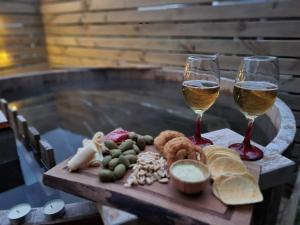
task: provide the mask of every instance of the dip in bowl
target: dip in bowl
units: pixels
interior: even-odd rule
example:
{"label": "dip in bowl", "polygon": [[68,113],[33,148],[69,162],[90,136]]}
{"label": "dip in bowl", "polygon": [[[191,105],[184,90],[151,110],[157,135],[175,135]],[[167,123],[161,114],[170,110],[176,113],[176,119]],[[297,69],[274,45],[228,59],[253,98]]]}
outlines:
{"label": "dip in bowl", "polygon": [[202,191],[209,182],[210,174],[208,169],[207,166],[202,163],[198,161],[189,159],[184,159],[186,160],[180,160],[175,162],[170,166],[169,170],[172,181],[172,184],[180,191],[184,193],[191,194],[197,193]]}

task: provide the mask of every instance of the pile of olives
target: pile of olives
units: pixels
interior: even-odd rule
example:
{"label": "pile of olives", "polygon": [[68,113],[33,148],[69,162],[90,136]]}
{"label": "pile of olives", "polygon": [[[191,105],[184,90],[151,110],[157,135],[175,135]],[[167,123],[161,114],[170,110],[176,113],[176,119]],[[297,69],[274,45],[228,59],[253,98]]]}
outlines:
{"label": "pile of olives", "polygon": [[104,141],[104,144],[107,149],[102,153],[105,155],[102,163],[102,167],[99,174],[100,181],[105,182],[112,182],[116,180],[121,179],[129,168],[131,164],[135,164],[137,161],[137,155],[145,149],[146,145],[152,145],[154,140],[152,136],[148,135],[143,136],[135,133],[136,132],[129,132],[129,138],[118,145],[115,141],[109,140]]}

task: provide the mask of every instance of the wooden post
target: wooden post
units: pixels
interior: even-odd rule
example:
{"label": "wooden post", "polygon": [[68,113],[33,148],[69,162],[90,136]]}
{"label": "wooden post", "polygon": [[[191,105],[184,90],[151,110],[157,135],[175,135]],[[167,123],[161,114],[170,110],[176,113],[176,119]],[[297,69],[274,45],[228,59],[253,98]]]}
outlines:
{"label": "wooden post", "polygon": [[45,166],[46,170],[48,170],[56,165],[55,157],[54,154],[54,150],[50,144],[44,140],[40,139],[39,142],[41,153],[41,161],[44,166]]}
{"label": "wooden post", "polygon": [[6,117],[7,119],[8,117],[8,104],[6,100],[4,99],[0,99],[0,108]]}
{"label": "wooden post", "polygon": [[264,199],[264,201],[255,205],[252,222],[251,224],[256,225],[271,225],[276,224],[276,222],[278,215],[280,205],[280,201],[282,196],[283,189],[283,185],[279,185],[281,186],[274,187],[263,191]]}
{"label": "wooden post", "polygon": [[41,157],[41,153],[39,141],[40,141],[40,134],[36,129],[35,127],[29,126],[28,127],[28,132],[29,140],[29,144],[33,151],[35,159],[40,163]]}
{"label": "wooden post", "polygon": [[9,127],[9,123],[6,117],[2,111],[0,111],[0,129],[10,128]]}
{"label": "wooden post", "polygon": [[10,108],[8,108],[8,118],[10,125],[10,126],[13,130],[16,136],[16,137],[20,138],[19,137],[17,130],[17,117],[18,113],[17,111]]}
{"label": "wooden post", "polygon": [[16,131],[21,139],[23,143],[27,150],[31,150],[29,143],[28,126],[26,119],[21,115],[17,115],[17,131]]}

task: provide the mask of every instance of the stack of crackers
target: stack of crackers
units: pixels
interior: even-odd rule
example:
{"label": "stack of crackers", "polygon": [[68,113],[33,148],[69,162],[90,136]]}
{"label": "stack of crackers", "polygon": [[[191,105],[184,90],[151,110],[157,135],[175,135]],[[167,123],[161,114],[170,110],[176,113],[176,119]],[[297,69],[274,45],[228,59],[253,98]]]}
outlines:
{"label": "stack of crackers", "polygon": [[207,162],[213,181],[213,187],[212,187],[214,195],[224,203],[228,205],[237,205],[254,203],[261,202],[263,199],[258,183],[255,177],[249,173],[247,168],[242,161],[238,153],[231,149],[215,145],[211,145],[203,148],[203,153],[205,154]]}

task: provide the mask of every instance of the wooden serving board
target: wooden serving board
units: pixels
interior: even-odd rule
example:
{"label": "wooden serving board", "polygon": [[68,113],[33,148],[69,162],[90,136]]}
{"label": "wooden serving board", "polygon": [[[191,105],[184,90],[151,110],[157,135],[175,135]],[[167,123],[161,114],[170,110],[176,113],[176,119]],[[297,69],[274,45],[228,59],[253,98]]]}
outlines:
{"label": "wooden serving board", "polygon": [[[126,176],[122,180],[112,183],[103,183],[99,181],[98,176],[99,168],[90,168],[74,173],[68,172],[66,167],[67,159],[44,174],[44,183],[54,188],[60,189],[66,192],[74,194],[93,201],[127,211],[136,215],[142,220],[149,222],[149,224],[200,224],[223,225],[246,225],[250,224],[252,212],[252,205],[230,207],[226,206],[213,196],[210,184],[201,194],[191,195],[186,195],[179,192],[173,187],[171,182],[165,184],[155,183],[149,186],[148,185],[129,188],[122,186],[127,178]],[[247,167],[258,180],[260,172],[260,167],[254,163],[246,163]],[[149,146],[145,151],[153,151],[155,147]],[[127,176],[131,173],[129,169]]]}

